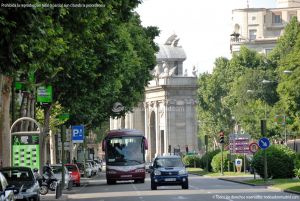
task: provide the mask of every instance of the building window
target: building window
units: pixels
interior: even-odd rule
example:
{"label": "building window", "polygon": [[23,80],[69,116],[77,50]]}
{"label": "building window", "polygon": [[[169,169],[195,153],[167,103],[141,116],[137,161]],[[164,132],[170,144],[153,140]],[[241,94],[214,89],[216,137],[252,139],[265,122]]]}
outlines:
{"label": "building window", "polygon": [[254,16],[252,16],[252,21],[255,21],[256,19],[256,17]]}
{"label": "building window", "polygon": [[249,30],[249,39],[251,40],[255,40],[256,38],[257,30],[256,30],[252,29],[254,30]]}
{"label": "building window", "polygon": [[282,22],[281,15],[279,14],[273,14],[273,23],[276,24],[281,24]]}

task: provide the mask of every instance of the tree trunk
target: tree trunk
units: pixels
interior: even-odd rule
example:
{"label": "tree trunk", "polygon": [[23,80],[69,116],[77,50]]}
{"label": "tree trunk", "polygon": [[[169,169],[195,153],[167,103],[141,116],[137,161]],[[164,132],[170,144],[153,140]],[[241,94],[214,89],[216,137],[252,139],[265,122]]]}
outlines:
{"label": "tree trunk", "polygon": [[[26,111],[25,115],[26,117],[30,117],[30,113],[31,99],[32,96],[29,92],[27,96],[26,108],[25,113]],[[24,123],[24,131],[28,131],[29,127],[29,123],[31,122],[27,121]]]}
{"label": "tree trunk", "polygon": [[[30,117],[34,119],[35,119],[35,99],[34,94],[33,94],[30,100]],[[28,129],[33,130],[34,128],[34,124],[32,121],[30,124],[30,128]]]}
{"label": "tree trunk", "polygon": [[[22,99],[20,109],[20,117],[25,117],[25,109],[26,111],[25,107],[26,107],[27,94],[28,93],[24,92],[22,94]],[[19,129],[20,130],[24,130],[23,126],[23,122],[22,122],[18,125],[20,126]]]}
{"label": "tree trunk", "polygon": [[10,108],[11,92],[11,88],[13,80],[13,78],[11,77],[6,76],[2,76],[1,80],[1,92],[0,90],[1,96],[1,100],[2,102],[0,112],[1,110],[0,123],[0,136],[2,140],[2,146],[0,147],[2,156],[1,156],[3,164],[3,166],[10,166],[11,164],[11,144],[10,123]]}
{"label": "tree trunk", "polygon": [[41,138],[40,145],[41,145],[40,150],[40,162],[43,166],[45,164],[48,157],[47,154],[47,149],[46,151],[47,143],[47,136],[49,135],[50,127],[50,116],[52,108],[52,105],[49,105],[44,107],[44,126]]}
{"label": "tree trunk", "polygon": [[2,146],[3,148],[2,133],[2,129],[1,131],[2,125],[1,125],[2,123],[2,104],[3,104],[2,100],[2,96],[3,80],[3,76],[4,75],[0,74],[0,167],[2,167],[3,159]]}

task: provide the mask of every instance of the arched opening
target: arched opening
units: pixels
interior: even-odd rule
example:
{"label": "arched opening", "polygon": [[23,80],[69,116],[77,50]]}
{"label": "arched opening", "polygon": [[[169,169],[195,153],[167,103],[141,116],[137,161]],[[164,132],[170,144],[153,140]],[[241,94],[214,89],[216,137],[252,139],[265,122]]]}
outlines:
{"label": "arched opening", "polygon": [[150,158],[151,162],[152,160],[155,156],[156,150],[156,126],[155,117],[155,113],[156,112],[152,111],[150,117]]}

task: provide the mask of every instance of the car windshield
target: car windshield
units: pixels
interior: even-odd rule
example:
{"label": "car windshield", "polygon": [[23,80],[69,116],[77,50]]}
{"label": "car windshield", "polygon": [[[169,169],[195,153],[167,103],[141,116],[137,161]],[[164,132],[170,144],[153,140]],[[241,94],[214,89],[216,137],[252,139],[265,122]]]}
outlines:
{"label": "car windshield", "polygon": [[81,163],[77,163],[77,165],[79,169],[80,170],[84,170],[84,165]]}
{"label": "car windshield", "polygon": [[8,169],[6,170],[2,170],[2,172],[5,177],[9,183],[13,181],[13,182],[18,181],[33,181],[34,179],[34,177],[32,173],[29,169]]}
{"label": "car windshield", "polygon": [[61,173],[62,171],[62,166],[51,166],[52,170],[54,174]]}
{"label": "car windshield", "polygon": [[154,166],[157,167],[184,167],[184,165],[181,160],[180,158],[160,158],[156,159]]}
{"label": "car windshield", "polygon": [[77,172],[77,170],[76,166],[70,165],[66,165],[66,166],[68,170],[69,171],[73,172]]}

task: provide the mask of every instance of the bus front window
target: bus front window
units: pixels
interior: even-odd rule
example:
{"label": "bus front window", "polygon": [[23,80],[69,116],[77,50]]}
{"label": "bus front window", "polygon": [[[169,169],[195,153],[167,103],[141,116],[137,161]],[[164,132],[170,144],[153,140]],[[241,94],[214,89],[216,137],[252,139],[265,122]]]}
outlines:
{"label": "bus front window", "polygon": [[144,152],[142,142],[143,144],[143,139],[139,137],[118,137],[120,138],[115,138],[109,139],[107,145],[107,154],[108,164],[113,165],[113,164],[118,165],[135,165],[144,163]]}

